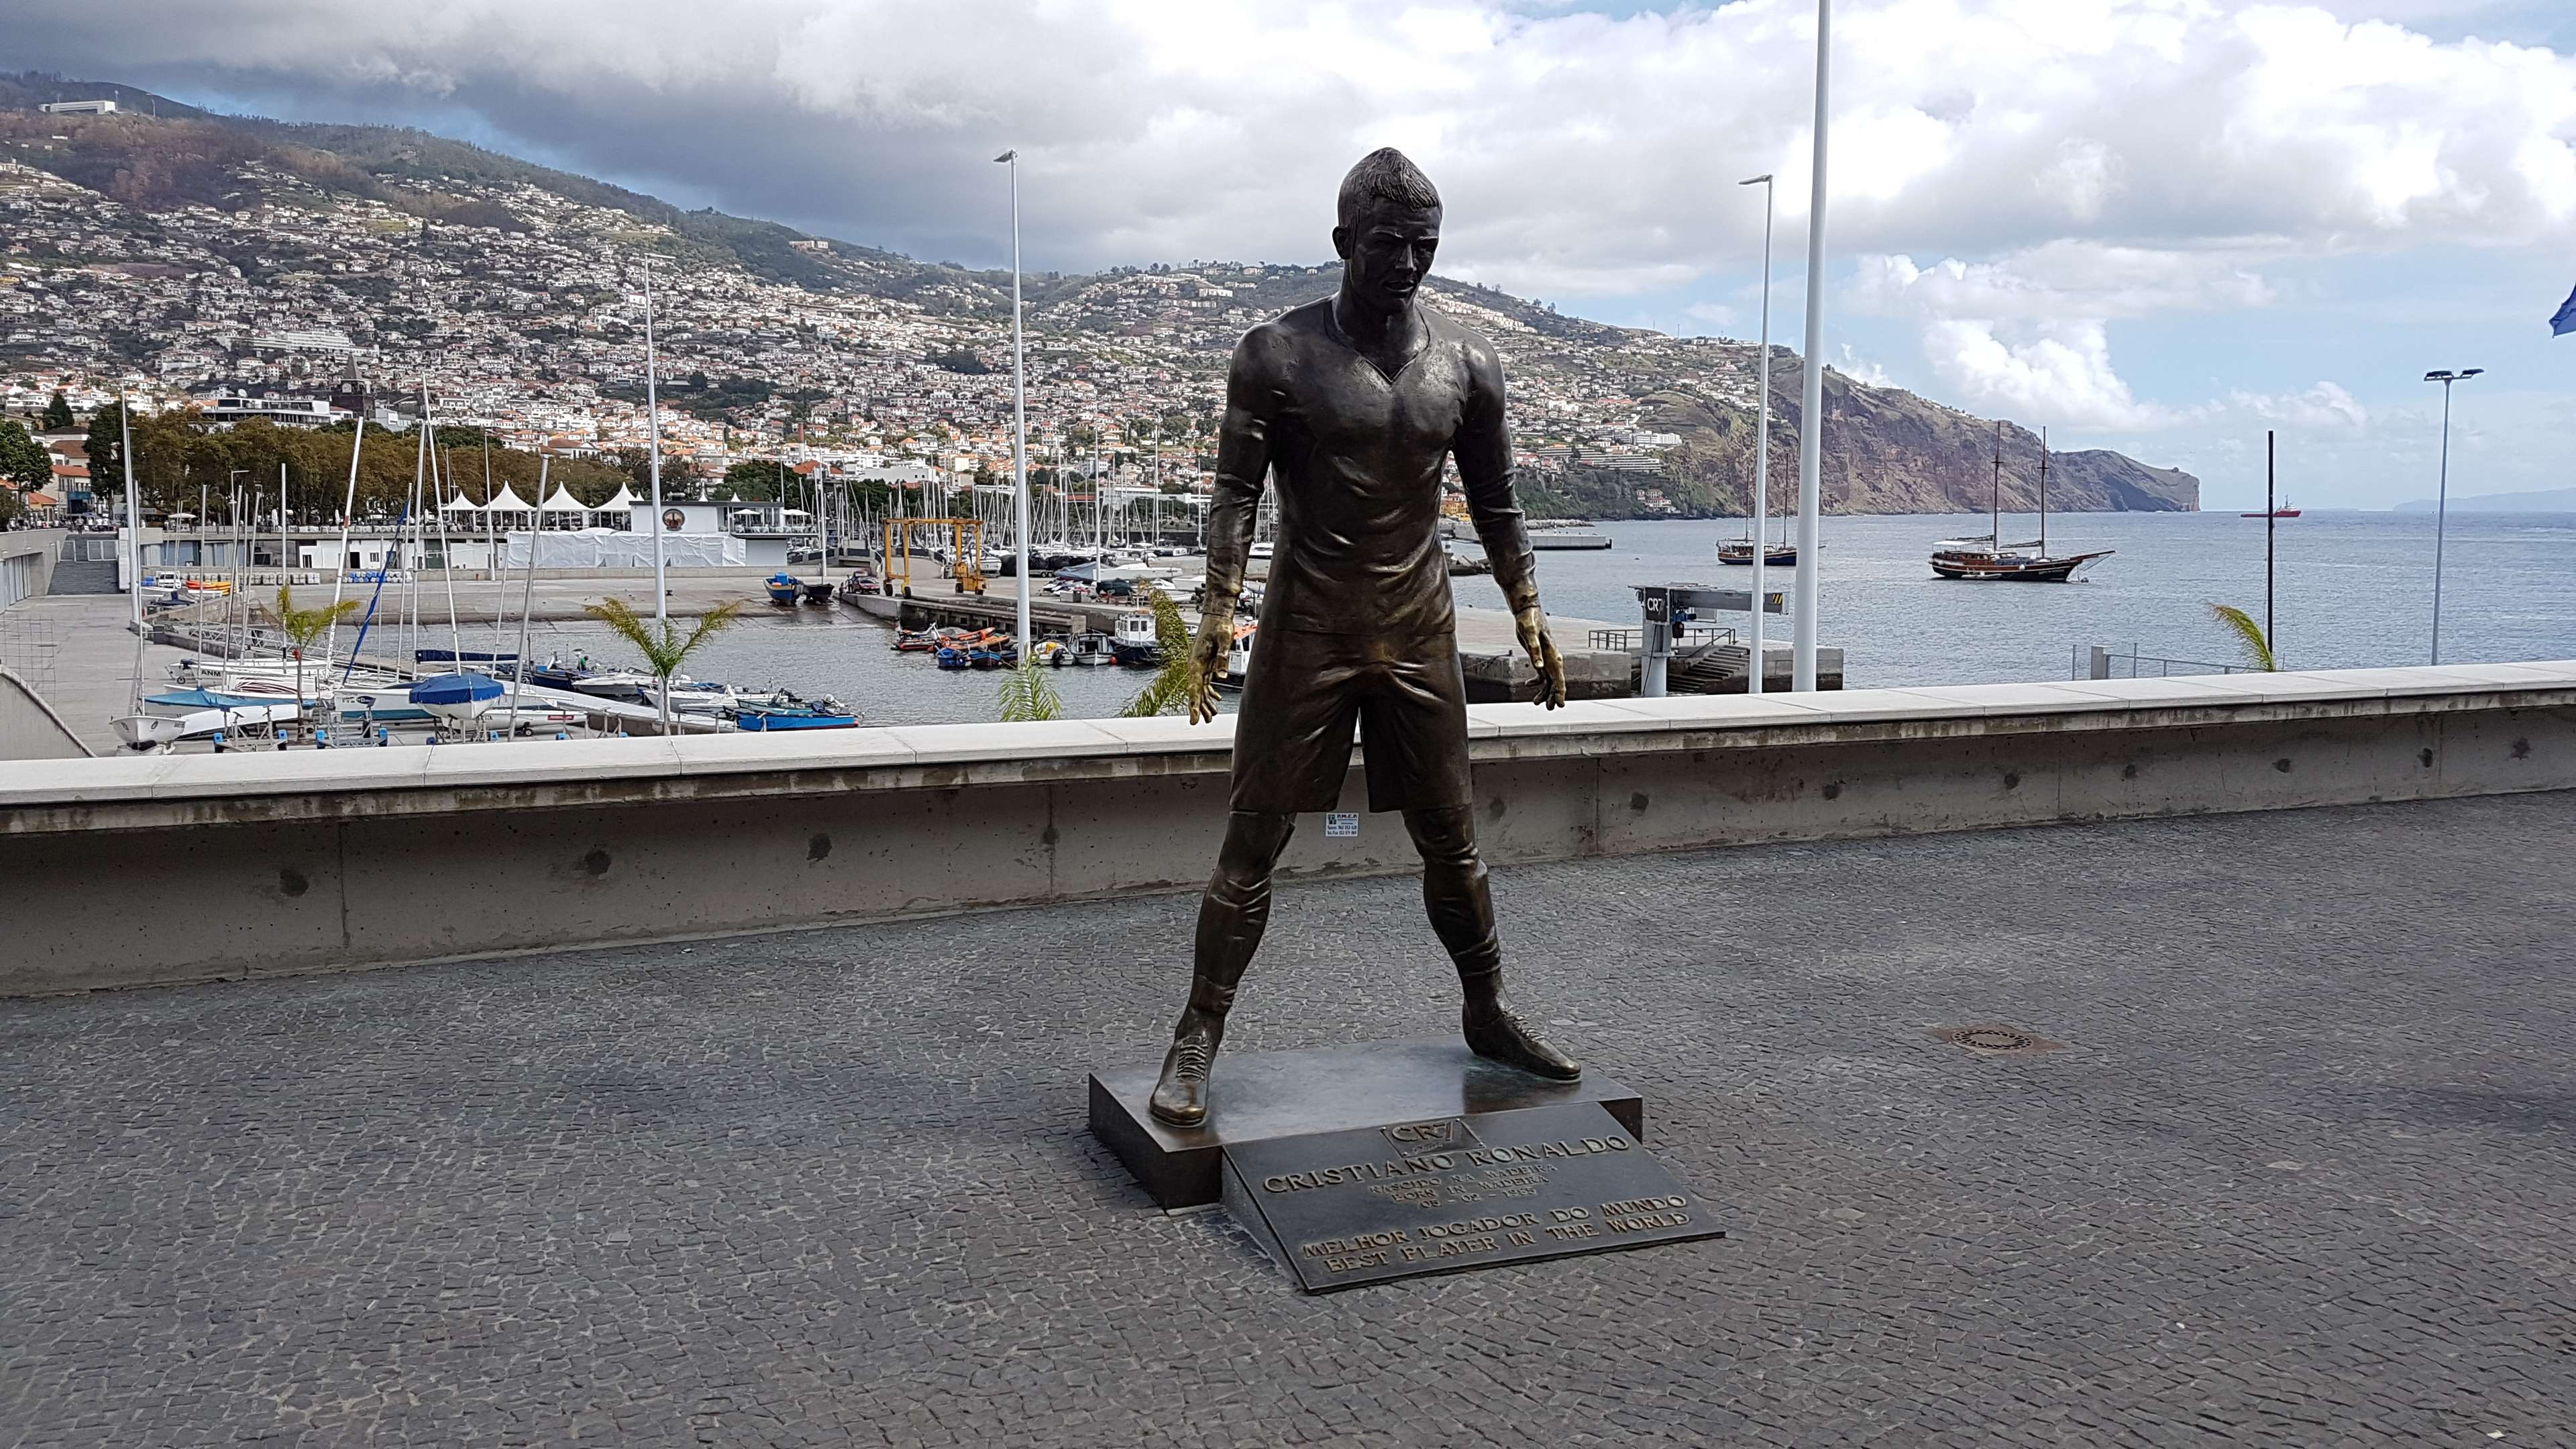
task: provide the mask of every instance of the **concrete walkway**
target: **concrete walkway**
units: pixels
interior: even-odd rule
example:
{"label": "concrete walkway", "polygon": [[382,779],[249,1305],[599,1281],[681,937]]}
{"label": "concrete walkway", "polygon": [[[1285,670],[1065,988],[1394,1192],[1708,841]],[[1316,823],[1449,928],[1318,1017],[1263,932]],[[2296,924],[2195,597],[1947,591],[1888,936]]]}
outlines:
{"label": "concrete walkway", "polygon": [[[111,722],[133,712],[135,640],[128,628],[130,604],[124,593],[52,594],[28,599],[0,611],[0,663],[15,669],[96,755],[114,755],[123,749]],[[169,667],[186,656],[183,651],[156,644],[145,645],[142,676],[144,694],[173,689]]]}
{"label": "concrete walkway", "polygon": [[[312,979],[0,1004],[0,1445],[696,1443],[950,1445],[2559,1445],[2576,1440],[2575,875],[2576,793],[1575,862],[1496,874],[1524,1012],[1647,1098],[1648,1146],[1735,1215],[1732,1239],[1303,1297],[1220,1214],[1160,1215],[1082,1129],[1085,1067],[1151,1056],[1180,999],[1192,901],[1169,898]],[[1427,1034],[1450,1022],[1450,988],[1410,880],[1376,878],[1284,890],[1228,1051]],[[1982,1059],[1926,1033],[2003,1022],[2066,1044],[2038,1055]]]}

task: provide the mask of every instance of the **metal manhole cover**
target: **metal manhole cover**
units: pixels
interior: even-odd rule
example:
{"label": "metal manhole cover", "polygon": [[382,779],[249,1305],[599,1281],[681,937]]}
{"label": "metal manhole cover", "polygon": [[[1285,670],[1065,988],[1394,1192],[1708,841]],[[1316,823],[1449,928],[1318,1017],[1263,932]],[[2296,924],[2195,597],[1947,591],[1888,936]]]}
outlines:
{"label": "metal manhole cover", "polygon": [[1960,1047],[1983,1056],[2024,1055],[2062,1049],[2064,1044],[2016,1027],[1996,1024],[1934,1029],[1926,1033],[1931,1039]]}

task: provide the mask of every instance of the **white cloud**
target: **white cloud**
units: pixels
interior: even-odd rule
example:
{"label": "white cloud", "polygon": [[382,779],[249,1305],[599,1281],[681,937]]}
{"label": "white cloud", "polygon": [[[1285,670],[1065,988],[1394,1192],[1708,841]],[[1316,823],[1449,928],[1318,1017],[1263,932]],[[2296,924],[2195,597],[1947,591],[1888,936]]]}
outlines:
{"label": "white cloud", "polygon": [[2370,422],[2370,411],[2345,388],[2331,381],[2321,381],[2305,391],[2293,394],[2266,395],[2237,391],[2229,398],[2235,407],[2261,420],[2311,427],[2362,428]]}
{"label": "white cloud", "polygon": [[2126,430],[2158,429],[2183,420],[2181,413],[2138,400],[2112,367],[2106,330],[2099,320],[2041,325],[2020,342],[1999,335],[1995,323],[1981,320],[1934,320],[1924,328],[1924,351],[1935,372],[1969,404],[1996,410],[2030,423]]}
{"label": "white cloud", "polygon": [[2139,400],[2111,363],[2110,321],[2169,312],[2230,312],[2267,306],[2275,300],[2274,287],[2252,268],[2243,247],[2192,251],[2103,246],[2059,240],[1984,263],[1949,258],[1925,267],[1902,255],[1862,257],[1847,300],[1860,311],[1921,321],[1925,355],[1939,376],[1975,403],[2078,426],[2135,431],[2216,421],[2235,415],[2298,426],[2356,428],[2368,425],[2369,411],[2346,387],[2325,379],[2302,391],[2272,394],[2236,389],[2222,399],[2180,407]]}
{"label": "white cloud", "polygon": [[1707,334],[1714,335],[1735,327],[1742,321],[1742,314],[1734,307],[1721,303],[1704,302],[1691,305],[1683,309],[1683,315]]}
{"label": "white cloud", "polygon": [[2236,309],[2265,306],[2275,299],[2271,285],[2251,268],[2243,250],[2198,251],[2117,246],[2061,239],[1983,263],[1949,258],[1921,267],[1908,255],[1864,255],[1848,300],[1862,311],[1895,316],[2010,318],[2032,320],[2133,317],[2174,310]]}
{"label": "white cloud", "polygon": [[1882,387],[1897,386],[1896,380],[1889,370],[1875,360],[1863,357],[1847,343],[1839,349],[1839,353],[1830,364],[1831,369],[1865,385]]}
{"label": "white cloud", "polygon": [[[1070,268],[1204,257],[1321,261],[1340,172],[1374,145],[1404,145],[1450,200],[1443,272],[1550,299],[1651,298],[1655,314],[1743,332],[1755,313],[1763,206],[1736,178],[1777,174],[1778,339],[1795,340],[1810,150],[1813,0],[1654,0],[1630,15],[1587,14],[1566,0],[464,0],[352,7],[307,0],[14,0],[9,35],[16,63],[221,97],[246,109],[473,124],[477,136],[575,168],[920,256],[992,264],[1006,254],[1007,192],[991,154],[1020,148],[1030,264]],[[2365,462],[2402,426],[2386,393],[2364,403],[2324,374],[2404,376],[2363,334],[2313,323],[2315,355],[2274,376],[2224,375],[2204,398],[2143,398],[2113,362],[2134,320],[2281,306],[2318,289],[2321,259],[2444,257],[2576,251],[2576,40],[2562,0],[1845,0],[1836,7],[1830,265],[1859,268],[1826,321],[1866,312],[1919,328],[1926,362],[1959,402],[2042,423],[2159,437],[2187,462],[2253,424],[2307,428]],[[2466,35],[2502,12],[2558,48]],[[2373,305],[2415,306],[2402,286]]]}
{"label": "white cloud", "polygon": [[[1365,148],[1392,141],[1415,151],[1452,199],[1450,257],[1485,280],[1557,293],[1639,291],[1746,265],[1758,240],[1760,205],[1727,181],[1775,170],[1787,246],[1804,210],[1813,7],[1808,0],[1759,0],[1631,14],[1534,13],[1508,0],[1417,0],[1400,8],[1284,0],[501,0],[349,8],[315,0],[41,0],[19,6],[12,40],[31,63],[147,77],[185,76],[237,96],[364,97],[463,110],[593,170],[688,181],[737,211],[790,216],[918,250],[995,235],[1000,192],[984,160],[1007,143],[1023,148],[1033,249],[1043,266],[1210,255],[1319,256],[1333,180]],[[2057,237],[2154,252],[2248,237],[2293,250],[2454,240],[2480,245],[2576,240],[2576,61],[2542,48],[2428,38],[2386,21],[2345,25],[2325,5],[2224,0],[1855,0],[1836,14],[1834,250],[1986,257]]]}

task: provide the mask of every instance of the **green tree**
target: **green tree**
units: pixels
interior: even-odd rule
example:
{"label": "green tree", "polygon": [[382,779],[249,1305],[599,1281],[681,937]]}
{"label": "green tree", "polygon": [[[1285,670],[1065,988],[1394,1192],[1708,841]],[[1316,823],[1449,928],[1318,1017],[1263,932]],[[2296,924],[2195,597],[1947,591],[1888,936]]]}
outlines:
{"label": "green tree", "polygon": [[1005,722],[1051,721],[1061,718],[1061,699],[1032,656],[1024,653],[1018,665],[1002,679],[1000,691],[1000,719]]}
{"label": "green tree", "polygon": [[48,432],[63,431],[75,427],[76,419],[64,392],[58,388],[54,392],[40,420],[40,430]]}
{"label": "green tree", "polygon": [[750,501],[772,500],[778,496],[778,465],[771,461],[747,460],[730,465],[724,474],[723,485],[734,499]]}
{"label": "green tree", "polygon": [[0,419],[0,478],[22,489],[36,489],[51,481],[51,456],[32,438],[23,425],[13,419]]}
{"label": "green tree", "polygon": [[2213,603],[2208,606],[2214,616],[2235,638],[2255,669],[2262,672],[2277,672],[2279,667],[2270,641],[2263,627],[2244,611],[2233,606]]}
{"label": "green tree", "polygon": [[362,604],[353,598],[320,608],[299,608],[295,606],[290,587],[280,586],[274,605],[263,611],[269,620],[287,639],[296,661],[296,696],[299,701],[304,698],[303,687],[305,650],[324,638],[333,626],[359,611]]}
{"label": "green tree", "polygon": [[622,599],[613,597],[584,607],[584,614],[604,624],[644,654],[648,672],[656,677],[661,732],[668,735],[672,726],[670,695],[671,681],[687,657],[717,633],[739,619],[742,608],[740,601],[726,601],[709,610],[684,637],[669,620],[647,621]]}
{"label": "green tree", "polygon": [[122,467],[122,448],[121,429],[124,423],[124,404],[120,401],[103,405],[92,413],[88,427],[86,443],[87,463],[94,491],[103,497],[114,495],[121,497]]}

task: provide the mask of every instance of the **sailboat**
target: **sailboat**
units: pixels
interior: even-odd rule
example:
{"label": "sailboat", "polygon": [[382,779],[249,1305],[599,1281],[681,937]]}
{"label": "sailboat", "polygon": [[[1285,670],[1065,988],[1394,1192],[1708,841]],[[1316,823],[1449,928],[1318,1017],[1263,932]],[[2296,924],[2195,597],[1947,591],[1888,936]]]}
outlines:
{"label": "sailboat", "polygon": [[2002,423],[1998,421],[1994,456],[1989,535],[1940,540],[1934,544],[1929,565],[1937,576],[1950,579],[2068,582],[2089,565],[2117,551],[2101,550],[2066,556],[2050,556],[2046,543],[2048,444],[2043,430],[2039,490],[2039,536],[2036,540],[2005,545],[2000,539],[2000,477],[2002,462]]}
{"label": "sailboat", "polygon": [[[1720,541],[1716,553],[1718,562],[1725,565],[1752,566],[1756,552],[1756,541],[1753,535],[1753,521],[1748,518],[1745,535],[1737,539]],[[1768,565],[1794,566],[1798,559],[1798,549],[1788,536],[1789,514],[1779,514],[1781,533],[1780,539],[1761,550],[1763,564]],[[1767,495],[1767,480],[1763,481]]]}
{"label": "sailboat", "polygon": [[138,752],[167,747],[190,734],[190,722],[144,711],[142,675],[149,632],[143,605],[144,589],[140,515],[132,462],[129,398],[120,384],[118,400],[120,434],[118,451],[123,465],[124,525],[118,547],[128,557],[123,581],[129,594],[130,627],[135,639],[128,713],[110,721],[122,744]]}

